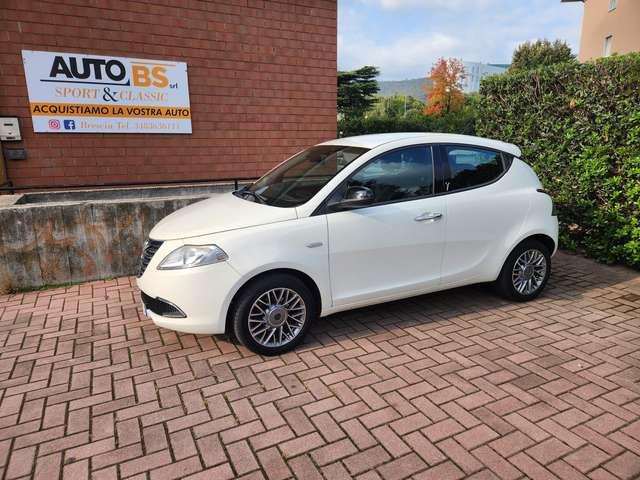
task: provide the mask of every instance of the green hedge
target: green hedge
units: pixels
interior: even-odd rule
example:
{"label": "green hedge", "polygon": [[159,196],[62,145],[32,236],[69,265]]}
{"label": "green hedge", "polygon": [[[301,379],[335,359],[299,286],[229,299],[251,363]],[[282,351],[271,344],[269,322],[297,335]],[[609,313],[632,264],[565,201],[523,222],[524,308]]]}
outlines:
{"label": "green hedge", "polygon": [[343,137],[363,134],[397,132],[438,132],[457,133],[473,135],[475,131],[475,112],[470,109],[459,112],[454,112],[437,116],[426,117],[421,114],[402,118],[376,116],[351,118],[344,118],[338,121],[338,135]]}
{"label": "green hedge", "polygon": [[558,205],[561,225],[561,247],[581,251],[601,261],[623,263],[640,269],[640,53],[600,59],[594,63],[576,63],[560,64],[535,70],[488,77],[482,84],[476,128],[478,134],[514,143],[521,147],[524,159],[532,165]]}

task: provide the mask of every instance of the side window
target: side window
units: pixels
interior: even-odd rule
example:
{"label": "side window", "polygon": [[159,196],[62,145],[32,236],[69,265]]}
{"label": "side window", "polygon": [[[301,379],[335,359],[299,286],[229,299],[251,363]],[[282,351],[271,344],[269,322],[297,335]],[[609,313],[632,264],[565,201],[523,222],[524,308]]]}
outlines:
{"label": "side window", "polygon": [[449,171],[449,180],[445,181],[444,190],[449,192],[461,189],[477,186],[490,182],[500,176],[504,170],[503,166],[502,157],[499,152],[474,147],[450,146],[444,146],[446,167]]}
{"label": "side window", "polygon": [[389,202],[426,196],[433,194],[433,161],[430,147],[418,146],[389,152],[379,157],[354,174],[348,182],[348,186],[364,186],[369,188],[373,191],[376,203]]}

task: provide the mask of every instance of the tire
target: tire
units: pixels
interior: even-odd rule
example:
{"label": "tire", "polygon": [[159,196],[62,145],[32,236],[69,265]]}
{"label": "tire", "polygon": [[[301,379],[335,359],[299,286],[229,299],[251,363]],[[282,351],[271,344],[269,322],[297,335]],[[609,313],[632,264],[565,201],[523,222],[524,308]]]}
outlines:
{"label": "tire", "polygon": [[262,276],[251,282],[242,289],[235,301],[231,314],[231,321],[234,335],[241,343],[255,353],[267,355],[278,355],[292,350],[302,341],[308,330],[310,325],[318,316],[317,300],[305,283],[296,276],[284,273],[275,273]]}
{"label": "tire", "polygon": [[[551,265],[550,252],[544,244],[534,239],[526,239],[514,248],[506,260],[495,284],[497,292],[506,299],[522,302],[534,299],[542,292],[545,287],[551,272]],[[526,265],[533,267],[527,268],[522,267]],[[519,266],[515,271],[517,261]]]}

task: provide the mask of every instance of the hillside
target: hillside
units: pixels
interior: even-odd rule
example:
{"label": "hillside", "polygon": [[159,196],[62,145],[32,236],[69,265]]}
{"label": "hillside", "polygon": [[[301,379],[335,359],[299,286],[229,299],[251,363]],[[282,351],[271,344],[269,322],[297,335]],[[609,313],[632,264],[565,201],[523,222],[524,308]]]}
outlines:
{"label": "hillside", "polygon": [[377,81],[380,88],[379,95],[386,97],[392,96],[396,94],[401,95],[406,95],[411,96],[422,101],[425,99],[424,89],[424,85],[428,80],[425,78],[418,78],[414,79],[410,79],[397,81]]}

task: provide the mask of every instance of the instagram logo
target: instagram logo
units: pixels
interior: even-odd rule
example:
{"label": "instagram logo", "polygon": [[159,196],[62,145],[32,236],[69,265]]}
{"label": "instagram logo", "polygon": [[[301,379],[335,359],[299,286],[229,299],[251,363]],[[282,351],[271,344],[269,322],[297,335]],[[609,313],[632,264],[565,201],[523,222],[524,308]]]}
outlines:
{"label": "instagram logo", "polygon": [[60,123],[59,121],[55,119],[52,119],[48,121],[49,130],[50,129],[55,130],[59,130],[60,128]]}

